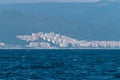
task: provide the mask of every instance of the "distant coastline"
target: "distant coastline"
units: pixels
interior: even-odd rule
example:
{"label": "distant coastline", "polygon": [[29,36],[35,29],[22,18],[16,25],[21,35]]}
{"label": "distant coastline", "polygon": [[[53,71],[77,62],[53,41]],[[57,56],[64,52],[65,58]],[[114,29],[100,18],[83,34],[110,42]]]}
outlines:
{"label": "distant coastline", "polygon": [[74,38],[69,37],[64,35],[57,34],[53,32],[46,33],[44,32],[41,32],[37,33],[33,33],[30,35],[18,35],[15,37],[26,42],[26,44],[24,45],[19,45],[7,44],[3,42],[0,42],[0,49],[120,49],[120,41],[96,41],[98,40],[94,41],[95,40],[91,41],[83,40],[78,40]]}
{"label": "distant coastline", "polygon": [[36,48],[0,48],[0,50],[100,50],[104,49],[105,50],[110,50],[108,49],[113,50],[117,50],[118,49],[119,51],[120,48],[38,48],[40,49]]}

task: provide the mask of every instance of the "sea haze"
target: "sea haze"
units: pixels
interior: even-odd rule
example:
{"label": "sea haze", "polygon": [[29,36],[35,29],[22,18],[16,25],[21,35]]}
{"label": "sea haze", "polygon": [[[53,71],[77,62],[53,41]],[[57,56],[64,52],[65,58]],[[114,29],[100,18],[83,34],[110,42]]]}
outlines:
{"label": "sea haze", "polygon": [[105,4],[101,3],[42,3],[34,4],[36,3],[26,4],[1,4],[0,7],[0,31],[1,41],[14,44],[19,43],[25,43],[15,38],[17,37],[14,36],[21,34],[30,34],[34,32],[55,32],[60,34],[64,34],[77,39],[90,40],[120,40],[120,37],[117,37],[120,35],[119,30],[120,21],[120,17],[119,15],[120,13],[119,8],[120,10],[120,5],[118,1],[118,3],[114,2],[114,3]]}

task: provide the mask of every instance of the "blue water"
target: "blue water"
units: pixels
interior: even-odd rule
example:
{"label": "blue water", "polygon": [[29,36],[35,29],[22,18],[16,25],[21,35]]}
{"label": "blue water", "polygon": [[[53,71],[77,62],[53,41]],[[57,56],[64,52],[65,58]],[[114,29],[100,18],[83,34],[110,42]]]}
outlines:
{"label": "blue water", "polygon": [[120,80],[120,50],[0,50],[0,80]]}

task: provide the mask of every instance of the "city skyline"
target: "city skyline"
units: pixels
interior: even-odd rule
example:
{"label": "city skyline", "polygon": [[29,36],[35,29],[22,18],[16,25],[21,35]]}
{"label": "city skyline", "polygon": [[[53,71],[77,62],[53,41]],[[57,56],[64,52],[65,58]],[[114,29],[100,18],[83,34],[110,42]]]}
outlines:
{"label": "city skyline", "polygon": [[53,32],[46,33],[44,32],[41,32],[37,33],[33,33],[30,35],[18,35],[15,37],[26,42],[26,44],[24,45],[19,45],[7,44],[3,42],[0,42],[0,49],[85,49],[83,48],[91,49],[95,49],[93,48],[98,49],[96,48],[101,49],[99,48],[103,49],[106,48],[104,49],[111,48],[118,48],[119,50],[120,46],[120,41],[103,41],[95,40],[91,41],[83,40],[78,40],[74,38],[69,37],[64,35],[57,34]]}

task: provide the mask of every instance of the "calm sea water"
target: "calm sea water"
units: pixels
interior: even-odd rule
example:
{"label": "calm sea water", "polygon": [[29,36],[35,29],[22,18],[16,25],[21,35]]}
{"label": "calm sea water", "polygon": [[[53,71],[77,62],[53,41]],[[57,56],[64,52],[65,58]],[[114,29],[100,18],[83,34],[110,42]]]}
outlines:
{"label": "calm sea water", "polygon": [[0,80],[120,80],[120,50],[0,50]]}

